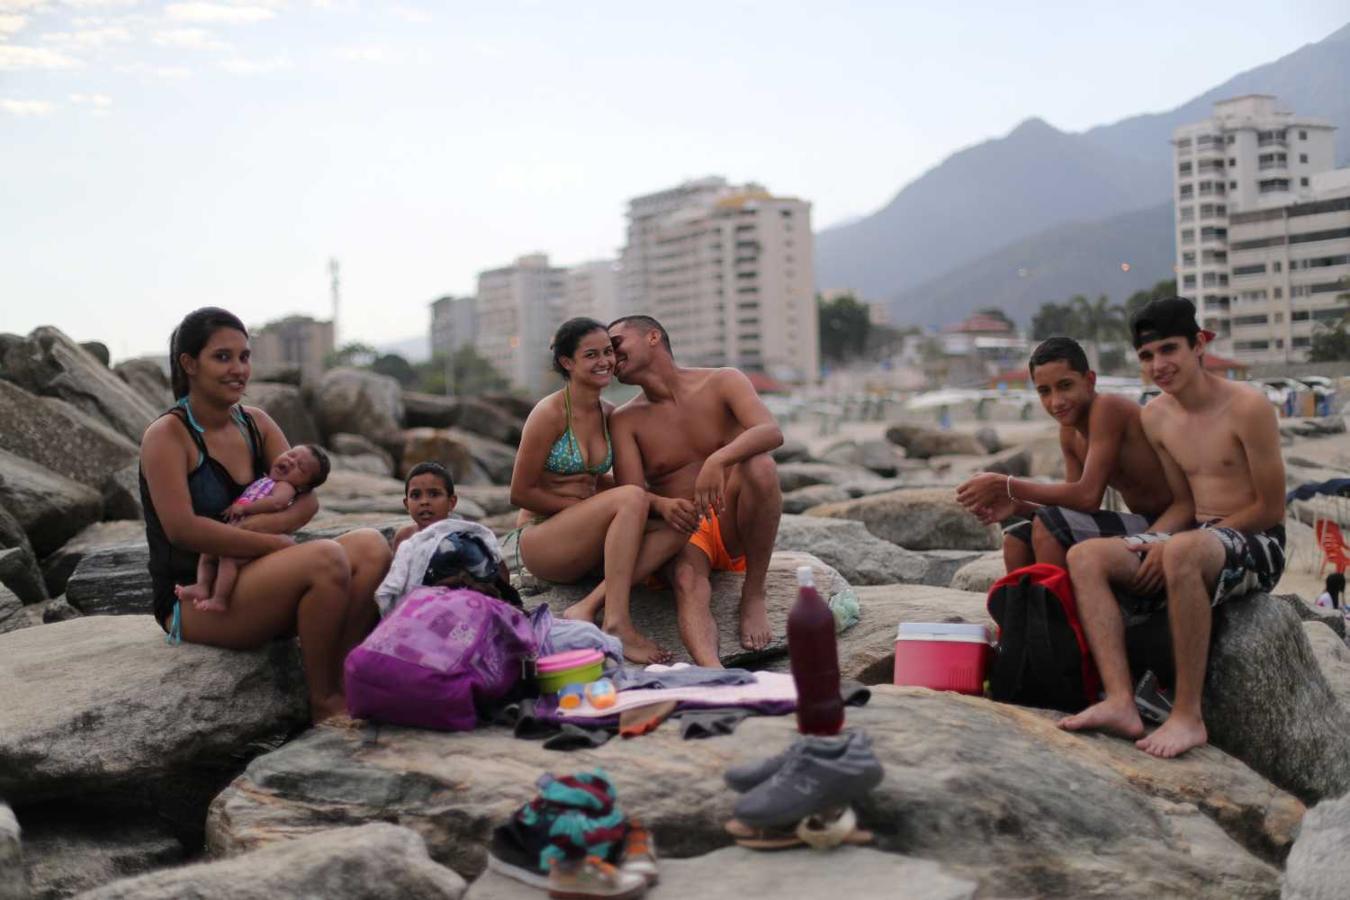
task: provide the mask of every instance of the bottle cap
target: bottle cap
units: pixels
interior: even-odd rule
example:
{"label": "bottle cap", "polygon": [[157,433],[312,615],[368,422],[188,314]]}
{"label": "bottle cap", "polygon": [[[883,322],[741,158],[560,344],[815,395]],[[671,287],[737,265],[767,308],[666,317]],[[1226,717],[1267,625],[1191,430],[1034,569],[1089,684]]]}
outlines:
{"label": "bottle cap", "polygon": [[813,569],[809,566],[801,566],[796,569],[797,580],[800,587],[814,587],[814,576]]}

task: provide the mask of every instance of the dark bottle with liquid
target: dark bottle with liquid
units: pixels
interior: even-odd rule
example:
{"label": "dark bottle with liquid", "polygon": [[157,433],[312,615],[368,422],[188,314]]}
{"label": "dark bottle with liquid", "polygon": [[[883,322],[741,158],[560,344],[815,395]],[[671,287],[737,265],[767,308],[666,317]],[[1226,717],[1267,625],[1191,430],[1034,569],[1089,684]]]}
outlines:
{"label": "dark bottle with liquid", "polygon": [[799,731],[804,734],[831,735],[838,733],[844,724],[844,712],[840,692],[840,681],[834,615],[814,587],[812,568],[804,566],[797,569],[799,596],[788,616],[787,629],[790,666],[797,690],[797,715]]}

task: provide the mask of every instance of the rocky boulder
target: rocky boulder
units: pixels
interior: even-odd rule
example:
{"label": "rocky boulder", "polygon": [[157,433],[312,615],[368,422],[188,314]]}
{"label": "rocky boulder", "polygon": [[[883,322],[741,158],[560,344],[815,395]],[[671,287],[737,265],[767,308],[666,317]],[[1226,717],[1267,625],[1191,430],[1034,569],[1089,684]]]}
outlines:
{"label": "rocky boulder", "polygon": [[161,410],[168,409],[174,402],[170,380],[164,370],[158,363],[148,359],[132,359],[120,362],[113,367],[113,372],[152,406]]}
{"label": "rocky boulder", "polygon": [[985,526],[956,502],[954,491],[938,489],[902,489],[810,509],[808,515],[861,521],[873,535],[910,550],[952,549],[969,550],[993,550],[999,547],[998,529],[993,526]]}
{"label": "rocky boulder", "polygon": [[984,454],[989,451],[975,436],[962,432],[936,430],[917,425],[897,424],[886,429],[885,437],[888,441],[903,448],[909,459],[926,459],[936,456],[959,454],[964,455]]}
{"label": "rocky boulder", "polygon": [[1260,593],[1221,603],[1215,610],[1210,660],[1203,701],[1204,716],[1211,742],[1247,763],[1277,785],[1310,803],[1350,792],[1350,757],[1345,752],[1345,735],[1350,734],[1350,713],[1339,701],[1319,667],[1302,624],[1289,605]]}
{"label": "rocky boulder", "polygon": [[460,505],[469,500],[483,511],[483,516],[492,516],[515,511],[516,507],[511,504],[509,486],[501,485],[456,485],[456,491]]}
{"label": "rocky boulder", "polygon": [[103,500],[104,518],[114,520],[134,520],[143,521],[144,517],[139,486],[139,461],[123,467],[108,475],[99,487]]}
{"label": "rocky boulder", "polygon": [[307,699],[296,642],[279,640],[253,652],[238,652],[188,644],[169,646],[160,627],[147,615],[106,618],[84,618],[0,635],[0,678],[6,700],[0,707],[0,795],[16,806],[49,799],[120,795],[137,798],[162,795],[179,804],[194,796],[199,803],[261,743],[287,735],[307,723]]}
{"label": "rocky boulder", "polygon": [[[980,896],[1274,897],[1280,872],[1273,863],[1289,848],[1304,807],[1236,760],[1211,747],[1168,761],[1154,759],[1118,738],[1066,734],[1055,725],[1056,715],[957,695],[881,686],[866,707],[848,710],[848,724],[868,731],[887,777],[859,808],[860,821],[877,834],[876,851],[930,859],[953,876],[977,882]],[[724,828],[737,796],[722,784],[722,772],[731,764],[764,757],[788,745],[796,733],[793,716],[748,718],[733,734],[690,744],[669,724],[639,739],[560,755],[494,726],[456,735],[390,727],[351,730],[317,729],[250,764],[244,775],[213,801],[207,823],[208,845],[215,853],[236,854],[334,827],[393,819],[424,836],[431,858],[470,878],[483,872],[490,830],[533,794],[535,779],[545,771],[567,772],[601,766],[614,778],[621,804],[652,827],[665,860],[696,857],[731,845]],[[840,892],[849,889],[848,873],[831,864]],[[760,857],[767,874],[781,859]]]}
{"label": "rocky boulder", "polygon": [[1303,626],[1304,632],[1319,669],[1343,708],[1350,710],[1350,649],[1344,639],[1320,623],[1304,621]]}
{"label": "rocky boulder", "polygon": [[29,626],[30,620],[25,614],[25,605],[20,598],[5,586],[0,583],[0,635]]}
{"label": "rocky boulder", "polygon": [[852,499],[850,492],[841,486],[829,484],[817,484],[787,492],[782,495],[782,511],[786,514],[800,514],[813,507]]}
{"label": "rocky boulder", "polygon": [[53,551],[84,527],[101,518],[102,498],[99,492],[85,485],[65,477],[22,457],[0,449],[0,501],[26,533],[36,555],[40,557]]}
{"label": "rocky boulder", "polygon": [[29,896],[29,884],[24,866],[19,823],[9,807],[0,802],[0,900],[26,900]]}
{"label": "rocky boulder", "polygon": [[852,585],[866,585],[908,583],[925,583],[930,562],[922,555],[900,548],[871,534],[862,523],[850,521],[789,514],[782,516],[775,544],[777,550],[810,553],[831,566]]}
{"label": "rocky boulder", "polygon": [[771,453],[773,459],[780,464],[792,462],[806,462],[811,460],[811,455],[808,447],[804,442],[786,437],[784,442]]}
{"label": "rocky boulder", "polygon": [[881,440],[842,441],[820,453],[821,460],[830,463],[860,466],[878,475],[889,478],[897,475],[906,462],[904,451],[888,441]]}
{"label": "rocky boulder", "polygon": [[173,869],[116,882],[81,896],[85,900],[182,900],[188,898],[219,900],[269,900],[280,897],[321,897],[330,900],[459,900],[467,885],[459,875],[432,861],[422,838],[414,830],[385,823],[374,823],[352,828],[337,828],[311,834],[234,858]]}
{"label": "rocky boulder", "polygon": [[841,485],[852,482],[865,482],[879,480],[875,473],[856,465],[807,462],[795,462],[778,465],[778,472],[781,490],[785,493],[809,486],[823,484]]}
{"label": "rocky boulder", "polygon": [[0,549],[0,583],[14,593],[22,603],[29,604],[41,602],[49,596],[41,573],[29,549],[24,547]]}
{"label": "rocky boulder", "polygon": [[953,576],[950,585],[953,589],[987,594],[992,584],[1007,573],[1001,552],[990,552],[962,566]]}
{"label": "rocky boulder", "polygon": [[494,485],[510,485],[516,454],[515,447],[474,433],[461,428],[452,428],[447,430],[449,438],[462,444],[466,447],[477,465],[489,478]]}
{"label": "rocky boulder", "polygon": [[24,341],[6,344],[0,366],[0,376],[33,394],[59,398],[107,424],[125,437],[138,444],[145,429],[161,410],[149,402],[88,352],[57,329],[44,326],[36,329]]}
{"label": "rocky boulder", "polygon": [[359,464],[360,470],[387,477],[394,475],[395,470],[394,459],[389,453],[368,439],[359,435],[349,434],[335,434],[330,438],[328,446],[334,455],[336,465],[338,456],[346,459],[346,466],[356,468]]}
{"label": "rocky boulder", "polygon": [[6,423],[0,430],[0,448],[72,480],[99,490],[110,473],[136,462],[139,454],[138,445],[96,418],[61,400],[48,397],[40,398],[7,381],[0,381],[0,422]]}
{"label": "rocky boulder", "polygon": [[244,403],[263,409],[276,423],[292,446],[308,443],[323,443],[318,423],[311,412],[302,389],[294,385],[264,381],[251,381],[248,385]]}
{"label": "rocky boulder", "polygon": [[1345,897],[1350,880],[1350,856],[1346,853],[1350,842],[1350,796],[1326,800],[1316,805],[1304,817],[1299,835],[1287,859],[1283,883],[1282,900],[1335,900]]}
{"label": "rocky boulder", "polygon": [[1033,454],[1030,446],[1021,446],[1001,451],[984,461],[980,467],[982,471],[1018,477],[1028,477],[1031,473],[1033,458]]}
{"label": "rocky boulder", "polygon": [[455,438],[451,429],[413,428],[403,432],[403,444],[399,474],[403,477],[417,464],[428,461],[438,462],[448,470],[456,484],[491,484],[492,479],[475,458],[466,442]]}
{"label": "rocky boulder", "polygon": [[1300,619],[1306,622],[1317,622],[1325,625],[1344,639],[1346,632],[1346,621],[1341,611],[1320,607],[1303,599],[1300,595],[1291,593],[1271,595],[1274,599],[1282,601],[1289,605]]}
{"label": "rocky boulder", "polygon": [[450,397],[410,392],[404,392],[407,427],[447,428],[452,426],[513,447],[519,444],[524,418],[516,413],[513,404],[503,404],[476,397]]}
{"label": "rocky boulder", "polygon": [[367,438],[394,454],[400,453],[403,448],[402,430],[405,413],[400,385],[393,377],[339,367],[325,372],[316,392],[315,405],[319,428],[322,434],[353,433]]}
{"label": "rocky boulder", "polygon": [[[145,549],[145,527],[143,523],[130,521],[111,521],[91,524],[53,553],[45,558],[42,565],[42,573],[48,593],[52,596],[59,596],[65,592],[68,581],[83,558],[92,553],[125,545],[139,545],[143,551],[138,560],[143,569],[149,554]],[[96,580],[90,587],[97,587]]]}
{"label": "rocky boulder", "polygon": [[184,845],[150,814],[134,813],[122,805],[112,811],[59,802],[49,806],[23,810],[25,865],[35,898],[68,897],[101,887],[115,881],[181,863],[185,857]]}

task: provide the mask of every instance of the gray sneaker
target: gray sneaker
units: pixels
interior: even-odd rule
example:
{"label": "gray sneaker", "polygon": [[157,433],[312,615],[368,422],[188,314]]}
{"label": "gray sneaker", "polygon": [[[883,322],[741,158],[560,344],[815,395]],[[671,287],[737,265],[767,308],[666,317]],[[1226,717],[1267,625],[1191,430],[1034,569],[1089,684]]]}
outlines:
{"label": "gray sneaker", "polygon": [[771,757],[730,767],[724,774],[724,782],[738,793],[745,793],[753,789],[776,773],[790,757],[796,754],[809,744],[813,746],[813,752],[823,756],[834,757],[843,753],[852,737],[852,731],[844,734],[829,737],[807,736],[799,738],[783,752]]}
{"label": "gray sneaker", "polygon": [[779,768],[760,784],[742,796],[734,808],[735,818],[753,827],[770,828],[793,825],[810,815],[829,809],[847,806],[864,796],[881,782],[885,772],[871,749],[871,741],[864,732],[856,731],[847,734],[841,748],[836,743],[824,744],[817,740],[803,740],[789,752]]}

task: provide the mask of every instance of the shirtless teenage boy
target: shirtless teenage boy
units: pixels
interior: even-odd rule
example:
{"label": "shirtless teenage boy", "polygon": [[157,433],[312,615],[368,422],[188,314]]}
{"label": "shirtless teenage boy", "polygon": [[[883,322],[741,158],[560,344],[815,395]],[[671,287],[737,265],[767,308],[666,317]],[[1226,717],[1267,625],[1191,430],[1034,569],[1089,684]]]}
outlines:
{"label": "shirtless teenage boy", "polygon": [[[1201,357],[1211,333],[1199,330],[1190,301],[1174,298],[1149,302],[1131,321],[1132,339],[1143,369],[1163,392],[1143,409],[1143,427],[1160,458],[1174,500],[1148,533],[1132,537],[1087,541],[1069,550],[1069,568],[1082,621],[1105,688],[1105,699],[1060,723],[1067,730],[1100,729],[1136,740],[1138,747],[1157,757],[1173,757],[1208,741],[1201,706],[1214,606],[1231,597],[1274,588],[1284,568],[1284,470],[1275,411],[1263,393],[1204,371]],[[1154,599],[1164,585],[1176,668],[1175,701],[1167,722],[1147,737],[1136,707],[1125,653],[1122,614],[1111,585]]]}
{"label": "shirtless teenage boy", "polygon": [[740,604],[740,640],[745,649],[762,649],[773,639],[766,610],[765,581],[781,514],[781,496],[776,465],[769,453],[783,442],[781,431],[745,375],[733,368],[683,368],[675,364],[666,331],[656,320],[646,316],[627,316],[612,323],[609,329],[616,353],[615,374],[621,383],[639,385],[644,391],[614,412],[610,420],[617,483],[643,485],[652,495],[651,508],[672,527],[691,537],[672,562],[680,635],[696,665],[719,667],[717,628],[710,609],[710,573],[715,570],[745,571]]}
{"label": "shirtless teenage boy", "polygon": [[[1144,532],[1172,501],[1158,456],[1143,432],[1140,405],[1122,396],[1095,393],[1096,373],[1089,369],[1087,357],[1078,342],[1066,337],[1051,337],[1035,347],[1028,366],[1044,409],[1059,423],[1059,440],[1065,463],[1065,483],[1046,484],[993,473],[977,474],[958,488],[957,500],[988,524],[1019,514],[1032,519],[1006,531],[1002,550],[1008,572],[1038,561],[1064,566],[1069,546],[1096,537],[1124,536]],[[1132,512],[1121,513],[1098,509],[1107,485],[1116,489]]]}

